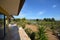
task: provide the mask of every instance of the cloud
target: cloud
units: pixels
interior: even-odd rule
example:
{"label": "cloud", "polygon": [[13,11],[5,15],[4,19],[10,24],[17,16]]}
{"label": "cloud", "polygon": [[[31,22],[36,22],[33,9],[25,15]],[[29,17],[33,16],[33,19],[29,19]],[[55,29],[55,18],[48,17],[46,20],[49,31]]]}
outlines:
{"label": "cloud", "polygon": [[20,12],[18,16],[13,16],[16,18],[24,18],[25,16],[25,14],[21,13]]}
{"label": "cloud", "polygon": [[40,15],[41,15],[45,13],[45,11],[41,11],[37,14]]}
{"label": "cloud", "polygon": [[56,8],[56,5],[51,6],[54,8]]}
{"label": "cloud", "polygon": [[39,13],[40,15],[44,13],[45,12],[41,12]]}

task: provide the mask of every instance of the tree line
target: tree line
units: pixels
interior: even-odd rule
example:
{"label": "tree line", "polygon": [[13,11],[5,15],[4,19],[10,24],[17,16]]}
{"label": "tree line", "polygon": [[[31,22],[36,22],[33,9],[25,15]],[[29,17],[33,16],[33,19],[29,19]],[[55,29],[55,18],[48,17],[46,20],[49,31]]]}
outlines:
{"label": "tree line", "polygon": [[55,21],[55,19],[53,18],[45,18],[42,20],[47,21]]}

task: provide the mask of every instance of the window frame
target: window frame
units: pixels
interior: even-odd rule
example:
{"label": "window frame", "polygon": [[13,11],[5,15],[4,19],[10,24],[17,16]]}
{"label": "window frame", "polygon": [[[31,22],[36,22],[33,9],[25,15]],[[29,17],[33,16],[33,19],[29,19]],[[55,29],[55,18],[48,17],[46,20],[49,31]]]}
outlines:
{"label": "window frame", "polygon": [[2,13],[0,13],[0,15],[4,15],[3,16],[4,21],[3,19],[4,25],[4,30],[3,28],[4,32],[3,30],[4,35],[3,40],[5,37],[5,22],[6,24],[5,19],[5,15]]}

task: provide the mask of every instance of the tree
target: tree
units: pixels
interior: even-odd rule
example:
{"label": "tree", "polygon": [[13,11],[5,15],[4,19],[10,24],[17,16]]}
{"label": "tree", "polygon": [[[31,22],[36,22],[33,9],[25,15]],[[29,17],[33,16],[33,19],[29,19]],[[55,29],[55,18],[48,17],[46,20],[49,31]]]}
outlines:
{"label": "tree", "polygon": [[39,25],[39,19],[36,19],[37,24]]}
{"label": "tree", "polygon": [[24,28],[25,28],[26,20],[26,18],[22,18],[21,21],[22,21],[21,24],[22,22],[21,26]]}
{"label": "tree", "polygon": [[42,20],[47,21],[47,19],[45,18]]}
{"label": "tree", "polygon": [[22,18],[22,20],[26,20],[26,18]]}
{"label": "tree", "polygon": [[52,17],[52,21],[55,21],[54,17],[53,19]]}
{"label": "tree", "polygon": [[39,21],[39,19],[36,19],[36,21]]}
{"label": "tree", "polygon": [[16,21],[20,21],[20,19],[18,18],[16,19],[14,20]]}
{"label": "tree", "polygon": [[42,20],[47,21],[55,21],[55,19],[53,18],[45,18]]}

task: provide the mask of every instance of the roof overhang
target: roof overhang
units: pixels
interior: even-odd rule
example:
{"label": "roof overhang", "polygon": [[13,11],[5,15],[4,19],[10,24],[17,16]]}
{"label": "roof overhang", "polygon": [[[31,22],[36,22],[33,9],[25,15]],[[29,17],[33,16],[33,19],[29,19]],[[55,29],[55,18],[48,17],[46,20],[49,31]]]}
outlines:
{"label": "roof overhang", "polygon": [[7,15],[18,15],[21,10],[22,7],[25,1],[26,0],[0,0],[0,11],[1,13],[5,13]]}

